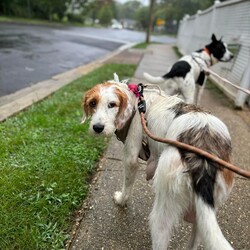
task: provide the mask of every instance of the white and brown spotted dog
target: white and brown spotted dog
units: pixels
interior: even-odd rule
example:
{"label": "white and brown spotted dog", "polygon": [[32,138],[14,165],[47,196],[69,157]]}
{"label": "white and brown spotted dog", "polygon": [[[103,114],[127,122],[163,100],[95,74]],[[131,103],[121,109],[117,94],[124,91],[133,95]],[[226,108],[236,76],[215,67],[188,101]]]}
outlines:
{"label": "white and brown spotted dog", "polygon": [[[140,120],[140,116],[137,110],[137,97],[127,84],[113,81],[97,85],[85,93],[83,105],[84,112],[83,123],[88,116],[91,117],[89,130],[94,134],[102,135],[123,134],[124,148],[124,177],[122,191],[115,192],[114,197],[115,203],[121,206],[125,205],[131,193],[136,174],[139,167],[137,158],[141,156],[146,160],[142,145],[146,138],[150,154],[148,161],[148,179],[153,176],[153,186],[155,194],[154,206],[150,216],[150,222],[153,250],[166,250],[169,244],[173,228],[182,218],[194,223],[189,249],[196,249],[201,242],[207,250],[227,250],[232,248],[223,235],[216,219],[216,210],[227,198],[232,188],[234,176],[230,171],[207,159],[172,146],[154,141],[147,137],[144,132]],[[177,140],[203,149],[221,158],[226,161],[230,161],[231,153],[231,139],[227,128],[224,123],[214,116],[194,105],[185,104],[179,97],[162,95],[158,89],[144,91],[147,108],[145,115],[148,127],[151,132],[159,137]]]}

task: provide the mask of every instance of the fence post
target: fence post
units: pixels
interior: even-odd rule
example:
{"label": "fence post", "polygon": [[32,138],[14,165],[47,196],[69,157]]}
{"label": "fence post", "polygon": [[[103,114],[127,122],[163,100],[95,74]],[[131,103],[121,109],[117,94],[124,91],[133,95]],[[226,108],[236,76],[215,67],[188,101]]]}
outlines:
{"label": "fence post", "polygon": [[[242,78],[240,86],[243,88],[248,89],[250,89],[250,61],[249,61],[245,71]],[[235,99],[235,105],[237,108],[241,108],[243,107],[245,102],[248,95],[241,91],[238,91],[236,96]]]}
{"label": "fence post", "polygon": [[215,0],[214,2],[213,9],[211,15],[210,30],[210,35],[213,33],[215,33],[214,28],[215,27],[216,27],[215,23],[216,15],[216,5],[217,7],[220,3],[220,2],[219,0]]}
{"label": "fence post", "polygon": [[181,23],[181,29],[180,27],[180,26],[179,26],[177,38],[177,44],[178,48],[182,54],[186,54],[186,47],[184,46],[187,41],[183,44],[183,39],[185,39],[185,30],[187,25],[187,21],[189,17],[189,15],[187,14],[182,18]]}

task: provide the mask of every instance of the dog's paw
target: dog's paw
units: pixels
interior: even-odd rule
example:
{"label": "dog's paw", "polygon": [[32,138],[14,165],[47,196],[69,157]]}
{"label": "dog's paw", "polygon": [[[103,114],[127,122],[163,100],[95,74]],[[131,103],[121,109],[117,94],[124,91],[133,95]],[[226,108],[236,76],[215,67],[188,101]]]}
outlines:
{"label": "dog's paw", "polygon": [[114,201],[117,205],[121,206],[125,206],[126,204],[126,200],[122,193],[123,192],[118,191],[114,193]]}

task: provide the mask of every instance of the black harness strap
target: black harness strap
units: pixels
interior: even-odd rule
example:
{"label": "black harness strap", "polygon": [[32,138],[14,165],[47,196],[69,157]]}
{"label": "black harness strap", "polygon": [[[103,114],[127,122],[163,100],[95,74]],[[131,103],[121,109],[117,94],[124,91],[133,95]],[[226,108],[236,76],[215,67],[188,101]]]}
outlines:
{"label": "black harness strap", "polygon": [[120,130],[116,130],[115,133],[118,140],[124,143],[125,143],[125,141],[127,137],[128,132],[132,121],[135,115],[136,111],[135,109],[134,109],[132,114],[128,121],[126,123],[124,127]]}

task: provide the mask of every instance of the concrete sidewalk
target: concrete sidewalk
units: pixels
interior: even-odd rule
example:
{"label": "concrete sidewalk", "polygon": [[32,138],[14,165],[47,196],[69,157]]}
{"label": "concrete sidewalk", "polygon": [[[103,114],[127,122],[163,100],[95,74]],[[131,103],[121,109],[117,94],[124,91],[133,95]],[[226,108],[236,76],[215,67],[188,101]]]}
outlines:
{"label": "concrete sidewalk", "polygon": [[[115,205],[112,199],[114,192],[121,189],[122,183],[122,173],[123,169],[121,160],[123,144],[115,139],[117,138],[112,138],[106,153],[100,163],[98,171],[91,185],[89,196],[84,203],[83,208],[79,211],[77,220],[72,235],[72,239],[68,246],[68,249],[96,250],[103,249],[111,250],[146,249],[151,249],[151,242],[148,223],[148,218],[153,202],[153,196],[150,183],[145,180],[145,166],[143,161],[136,181],[133,194],[128,202],[128,206],[123,209]],[[229,200],[218,212],[218,217],[219,223],[225,236],[235,249],[246,250],[250,250],[250,226],[249,222],[250,216],[250,182],[243,178],[237,176],[235,186]],[[227,125],[232,136],[234,157],[232,162],[241,167],[250,170],[250,124],[244,119],[242,119],[242,113],[234,110],[228,99],[216,90],[210,87],[205,90],[202,99],[201,105],[224,121]],[[166,72],[168,67],[178,59],[170,45],[150,45],[139,64],[134,77],[131,82],[137,83],[142,80],[142,73],[145,71],[154,75],[160,75]],[[191,227],[187,224],[181,224],[173,236],[170,248],[176,250],[185,249],[191,232]]]}

